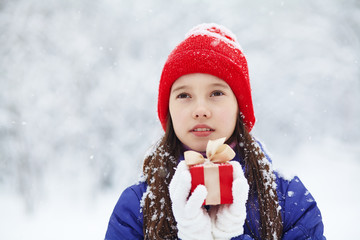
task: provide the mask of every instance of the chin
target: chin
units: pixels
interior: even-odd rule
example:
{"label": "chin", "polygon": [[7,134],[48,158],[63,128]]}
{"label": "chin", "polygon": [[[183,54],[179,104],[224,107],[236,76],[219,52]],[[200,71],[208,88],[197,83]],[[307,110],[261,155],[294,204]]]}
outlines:
{"label": "chin", "polygon": [[191,149],[199,152],[205,152],[206,150],[207,143],[203,144],[199,145],[201,144],[197,145],[196,145],[192,147],[191,148]]}

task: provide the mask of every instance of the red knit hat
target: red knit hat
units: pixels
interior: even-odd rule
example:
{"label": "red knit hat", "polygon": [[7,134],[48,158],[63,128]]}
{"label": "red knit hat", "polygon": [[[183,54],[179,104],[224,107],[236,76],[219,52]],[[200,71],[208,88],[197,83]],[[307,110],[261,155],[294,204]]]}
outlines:
{"label": "red knit hat", "polygon": [[202,24],[195,27],[186,34],[186,38],[171,52],[164,66],[161,77],[159,86],[158,105],[158,116],[164,130],[166,129],[167,116],[169,112],[169,103],[170,91],[173,83],[180,77],[187,74],[196,73],[204,73],[213,75],[225,81],[231,88],[237,99],[242,118],[248,131],[250,132],[255,123],[255,119],[252,101],[247,62],[241,48],[232,32],[222,26],[215,24]]}

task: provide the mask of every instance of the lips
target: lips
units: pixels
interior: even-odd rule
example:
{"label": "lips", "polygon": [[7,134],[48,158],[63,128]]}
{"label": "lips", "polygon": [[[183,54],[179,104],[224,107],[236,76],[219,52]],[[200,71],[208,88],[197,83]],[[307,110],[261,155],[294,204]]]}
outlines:
{"label": "lips", "polygon": [[192,132],[195,136],[202,137],[206,137],[213,133],[216,130],[206,125],[200,124],[202,125],[197,125],[190,130],[190,132]]}
{"label": "lips", "polygon": [[200,132],[209,131],[213,131],[215,130],[210,127],[210,126],[203,124],[199,124],[195,126],[189,131],[194,132]]}
{"label": "lips", "polygon": [[191,130],[194,132],[200,132],[211,131],[211,129],[209,128],[198,128]]}

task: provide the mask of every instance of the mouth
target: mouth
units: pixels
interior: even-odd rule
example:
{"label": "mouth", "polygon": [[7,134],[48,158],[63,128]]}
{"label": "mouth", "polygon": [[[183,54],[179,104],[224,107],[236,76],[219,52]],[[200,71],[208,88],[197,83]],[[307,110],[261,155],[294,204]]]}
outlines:
{"label": "mouth", "polygon": [[213,129],[209,128],[195,128],[190,131],[192,132],[204,132],[215,131]]}
{"label": "mouth", "polygon": [[198,137],[206,137],[213,133],[216,130],[206,125],[197,125],[189,131],[191,132],[191,133]]}

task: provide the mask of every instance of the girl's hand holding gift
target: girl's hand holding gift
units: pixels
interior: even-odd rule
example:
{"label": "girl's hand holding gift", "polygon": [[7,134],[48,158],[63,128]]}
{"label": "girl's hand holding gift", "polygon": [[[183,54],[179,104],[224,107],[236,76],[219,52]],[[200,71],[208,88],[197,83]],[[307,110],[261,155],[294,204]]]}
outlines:
{"label": "girl's hand holding gift", "polygon": [[206,209],[202,207],[202,205],[207,195],[207,191],[204,185],[199,185],[194,191],[188,199],[191,187],[191,176],[188,167],[184,161],[181,161],[178,165],[177,169],[170,183],[169,188],[170,197],[172,202],[172,208],[173,214],[177,223],[178,233],[178,237],[184,240],[188,240],[192,239],[196,240],[205,239],[203,240],[212,239],[211,228],[211,221]]}
{"label": "girl's hand holding gift", "polygon": [[246,203],[248,198],[249,186],[247,180],[244,175],[243,171],[239,163],[235,161],[231,161],[230,163],[233,167],[233,175],[234,177],[232,190],[233,196],[233,203],[214,206],[210,209],[210,213],[212,222],[212,231],[214,239],[230,239],[237,236],[243,234],[243,227],[246,217]]}
{"label": "girl's hand holding gift", "polygon": [[188,199],[191,187],[191,177],[188,166],[183,160],[179,164],[169,187],[170,195],[172,202],[172,208],[174,216],[177,222],[178,234],[180,238],[185,240],[192,239],[229,239],[243,234],[243,227],[246,217],[246,202],[248,198],[249,187],[240,164],[235,161],[231,161],[233,168],[233,186],[232,190],[233,196],[233,204],[226,204],[211,206],[209,213],[202,205],[207,195],[207,191],[205,185],[199,185]]}

